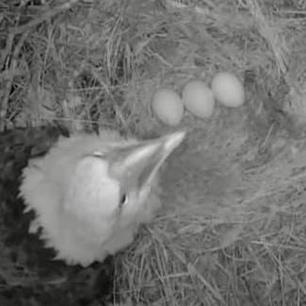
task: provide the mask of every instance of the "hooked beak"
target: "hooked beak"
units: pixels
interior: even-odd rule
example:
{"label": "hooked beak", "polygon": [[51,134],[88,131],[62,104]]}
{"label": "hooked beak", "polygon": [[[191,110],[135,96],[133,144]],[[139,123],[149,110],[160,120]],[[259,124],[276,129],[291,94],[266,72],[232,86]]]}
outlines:
{"label": "hooked beak", "polygon": [[185,137],[186,133],[185,131],[179,131],[166,135],[156,139],[145,141],[131,145],[119,150],[115,156],[110,168],[111,173],[120,180],[123,180],[129,184],[133,182],[137,184],[139,188],[145,184],[150,183],[164,162],[173,151],[173,150],[179,146]]}

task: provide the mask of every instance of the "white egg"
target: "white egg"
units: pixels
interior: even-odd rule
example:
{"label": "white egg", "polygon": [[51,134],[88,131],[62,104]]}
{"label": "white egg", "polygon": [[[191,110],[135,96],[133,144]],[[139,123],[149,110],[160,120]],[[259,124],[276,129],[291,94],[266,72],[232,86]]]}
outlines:
{"label": "white egg", "polygon": [[175,126],[179,124],[183,117],[184,111],[184,107],[181,99],[179,95],[174,91],[170,89],[159,89],[155,94],[152,101],[152,108],[157,117],[164,123],[171,126]]}
{"label": "white egg", "polygon": [[205,82],[198,80],[194,80],[187,83],[183,90],[182,96],[183,102],[185,106],[190,112],[196,116],[203,118],[208,118],[212,115],[214,108],[215,103],[213,94],[211,90]]}
{"label": "white egg", "polygon": [[216,100],[222,104],[228,107],[236,107],[240,106],[244,103],[245,97],[244,87],[240,81],[236,76],[231,73],[227,72],[220,72],[214,76],[211,86],[214,95]]}

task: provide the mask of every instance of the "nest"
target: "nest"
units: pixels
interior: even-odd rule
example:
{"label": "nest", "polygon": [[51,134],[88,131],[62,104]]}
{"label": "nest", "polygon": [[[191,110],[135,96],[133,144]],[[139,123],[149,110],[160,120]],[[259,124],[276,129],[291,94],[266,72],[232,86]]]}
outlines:
{"label": "nest", "polygon": [[[112,305],[249,305],[286,305],[306,303],[305,244],[305,149],[305,66],[305,25],[302,1],[226,0],[210,1],[76,1],[4,1],[1,5],[0,33],[1,57],[1,107],[0,120],[5,154],[1,161],[4,170],[1,176],[1,215],[10,217],[1,219],[1,281],[1,298],[6,304],[13,295],[15,303],[45,304],[49,298],[49,305],[102,305],[107,302]],[[201,78],[209,83],[214,74],[221,70],[234,72],[245,83],[246,103],[241,109],[228,109],[218,106],[212,118],[203,121],[187,113],[181,125],[189,130],[186,142],[173,154],[162,174],[162,194],[163,208],[153,223],[141,229],[135,243],[114,258],[115,273],[101,266],[83,270],[69,268],[61,263],[44,266],[53,271],[53,278],[44,278],[34,263],[38,258],[28,251],[38,241],[26,238],[27,222],[17,223],[21,238],[10,240],[17,220],[21,220],[21,202],[17,200],[18,176],[29,155],[27,148],[40,147],[44,139],[49,144],[51,135],[42,131],[42,126],[63,127],[71,131],[110,127],[142,137],[159,135],[168,130],[152,114],[150,102],[156,88],[168,86],[178,90],[190,79]],[[108,286],[95,271],[102,269],[102,275],[109,275],[112,285],[103,298],[99,292]],[[26,129],[35,126],[38,138],[27,132],[19,132]]]}
{"label": "nest", "polygon": [[117,266],[117,290],[120,296],[130,299],[138,305],[267,305],[271,303],[288,305],[294,301],[305,301],[301,298],[305,272],[305,199],[305,143],[289,144],[281,137],[270,140],[267,148],[260,152],[261,144],[247,136],[246,130],[236,116],[236,128],[225,129],[223,125],[210,127],[204,134],[202,129],[194,131],[185,147],[172,158],[163,179],[164,195],[164,210],[152,225],[143,230],[135,244],[125,253],[116,260]]}

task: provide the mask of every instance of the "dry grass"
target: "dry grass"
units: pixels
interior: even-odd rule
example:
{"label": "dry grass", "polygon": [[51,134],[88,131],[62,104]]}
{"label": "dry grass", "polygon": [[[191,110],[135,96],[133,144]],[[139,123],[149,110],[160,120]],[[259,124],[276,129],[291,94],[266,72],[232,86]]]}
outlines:
{"label": "dry grass", "polygon": [[153,225],[143,230],[137,242],[125,253],[117,259],[118,269],[117,273],[118,281],[117,288],[120,296],[132,297],[133,303],[149,305],[303,305],[305,301],[305,238],[305,219],[306,215],[305,202],[305,146],[298,148],[293,145],[288,145],[284,139],[279,139],[269,142],[269,156],[258,153],[258,142],[251,143],[244,130],[240,128],[225,130],[214,125],[204,137],[201,130],[194,131],[186,147],[172,159],[163,180],[165,209]]}
{"label": "dry grass", "polygon": [[168,169],[163,176],[163,199],[166,206],[154,223],[142,230],[136,242],[116,259],[115,302],[124,301],[133,305],[304,305],[306,301],[306,228],[305,189],[306,145],[302,138],[305,134],[305,86],[306,8],[303,1],[229,0],[178,1],[173,0],[157,1],[76,1],[47,0],[45,4],[35,5],[29,0],[18,6],[16,1],[7,0],[0,4],[1,87],[0,92],[1,106],[0,121],[2,129],[58,123],[74,130],[109,126],[145,137],[168,130],[153,117],[150,108],[150,100],[155,89],[161,86],[171,86],[179,91],[190,78],[201,77],[209,82],[216,71],[227,70],[234,72],[244,81],[247,94],[247,104],[239,110],[226,110],[219,107],[211,120],[201,121],[187,114],[182,124],[190,130],[188,140],[169,162]]}

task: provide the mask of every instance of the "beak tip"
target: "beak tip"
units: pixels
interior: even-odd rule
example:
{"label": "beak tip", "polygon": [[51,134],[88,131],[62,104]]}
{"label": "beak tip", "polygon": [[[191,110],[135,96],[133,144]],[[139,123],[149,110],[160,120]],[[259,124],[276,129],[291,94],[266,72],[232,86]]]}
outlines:
{"label": "beak tip", "polygon": [[170,151],[171,151],[175,149],[175,148],[179,146],[184,139],[186,135],[186,131],[184,130],[180,130],[182,131],[177,131],[166,136],[167,138],[166,142],[165,143],[167,148],[168,146],[169,150]]}
{"label": "beak tip", "polygon": [[185,130],[181,130],[175,133],[175,134],[177,138],[181,141],[183,141],[183,139],[184,139],[186,135],[186,131]]}

